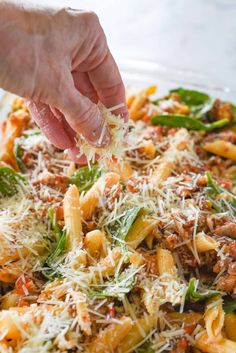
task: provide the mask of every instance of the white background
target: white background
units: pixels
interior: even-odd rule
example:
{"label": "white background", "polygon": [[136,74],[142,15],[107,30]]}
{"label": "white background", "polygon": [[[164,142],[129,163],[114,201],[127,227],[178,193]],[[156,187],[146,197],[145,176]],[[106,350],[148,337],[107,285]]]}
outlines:
{"label": "white background", "polygon": [[[73,8],[94,10],[99,16],[100,21],[105,31],[111,50],[122,70],[122,59],[148,60],[167,67],[168,79],[172,79],[172,74],[176,69],[184,72],[179,74],[176,85],[197,82],[213,87],[231,87],[231,92],[225,95],[220,91],[212,91],[212,94],[236,102],[236,0],[35,0],[31,0],[32,3],[44,6],[69,6]],[[160,75],[149,75],[149,83],[156,83]],[[195,74],[189,81],[190,73],[195,73],[197,78],[199,74],[204,78],[195,81]],[[130,83],[122,71],[126,83]],[[14,0],[21,2],[27,0]],[[146,81],[141,85],[147,85]],[[175,86],[172,82],[171,87]]]}
{"label": "white background", "polygon": [[236,88],[236,0],[38,0],[41,4],[70,6],[76,8],[91,9],[97,13],[106,33],[111,50],[117,58],[121,57],[150,60],[166,66],[208,75],[215,85],[222,85]]}

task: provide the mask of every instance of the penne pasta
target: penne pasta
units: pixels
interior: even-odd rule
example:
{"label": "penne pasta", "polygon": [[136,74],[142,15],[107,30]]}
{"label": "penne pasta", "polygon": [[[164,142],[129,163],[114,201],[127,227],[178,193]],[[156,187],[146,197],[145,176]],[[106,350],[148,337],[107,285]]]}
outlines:
{"label": "penne pasta", "polygon": [[169,322],[173,324],[178,323],[184,323],[184,325],[194,325],[198,324],[201,319],[202,321],[203,315],[203,313],[190,312],[186,313],[174,312],[169,312],[171,313],[167,313],[167,318]]}
{"label": "penne pasta", "polygon": [[157,271],[160,276],[166,273],[172,276],[172,277],[176,277],[177,275],[177,269],[175,264],[174,259],[170,251],[166,249],[161,249],[163,248],[158,247],[156,253],[156,257]]}
{"label": "penne pasta", "polygon": [[107,188],[111,188],[115,185],[119,183],[120,179],[120,178],[119,174],[113,172],[109,172],[109,173],[102,175],[95,183],[91,188],[80,201],[82,218],[85,220],[91,219],[99,202],[99,200],[102,196]]}
{"label": "penne pasta", "polygon": [[228,313],[230,314],[225,314],[224,324],[224,328],[226,335],[227,338],[235,342],[236,342],[236,314],[234,313]]}
{"label": "penne pasta", "polygon": [[82,233],[81,212],[78,188],[74,185],[71,185],[68,189],[65,195],[63,203],[64,216],[66,233],[67,235],[67,249],[70,250],[75,247],[79,245],[82,240]]}
{"label": "penne pasta", "polygon": [[124,353],[133,352],[135,346],[136,348],[141,341],[145,338],[145,336],[149,334],[151,330],[155,327],[157,319],[154,315],[150,315],[144,314],[141,318],[137,319],[132,328],[129,332],[128,334],[122,342],[122,339],[117,349],[117,353]]}
{"label": "penne pasta", "polygon": [[107,165],[111,171],[118,173],[120,175],[121,181],[126,182],[131,178],[134,173],[134,171],[131,166],[129,161],[123,161],[119,162],[114,160],[108,160],[107,163]]}
{"label": "penne pasta", "polygon": [[128,233],[126,237],[126,242],[131,248],[136,249],[141,242],[148,236],[157,224],[157,221],[144,215],[140,215],[136,220]]}
{"label": "penne pasta", "polygon": [[203,232],[196,234],[195,241],[196,248],[198,252],[199,253],[203,253],[212,250],[217,250],[219,246],[218,242],[216,240],[209,236],[204,234]]}
{"label": "penne pasta", "polygon": [[230,142],[223,140],[214,140],[216,141],[206,143],[203,147],[204,149],[205,150],[212,153],[226,158],[231,159],[234,161],[236,161],[236,145],[235,145]]}
{"label": "penne pasta", "polygon": [[220,297],[217,296],[213,298],[209,300],[208,300],[205,312],[205,318],[204,316],[206,330],[209,340],[213,341],[217,339],[222,336],[222,330],[224,323],[224,311],[222,307],[222,301]]}
{"label": "penne pasta", "polygon": [[124,317],[120,319],[118,319],[116,324],[112,324],[110,325],[106,328],[95,338],[93,342],[88,345],[87,350],[88,353],[95,353],[114,352],[117,347],[122,340],[126,338],[129,333],[132,329],[133,324],[131,319],[128,317]]}
{"label": "penne pasta", "polygon": [[160,184],[164,181],[171,175],[173,168],[173,163],[169,161],[163,161],[157,166],[153,173],[151,178],[154,185],[159,184]]}
{"label": "penne pasta", "polygon": [[111,250],[105,258],[100,260],[95,267],[91,267],[92,278],[96,280],[100,280],[102,276],[104,278],[113,275],[120,260],[122,256],[122,250],[118,247]]}
{"label": "penne pasta", "polygon": [[202,352],[207,353],[235,353],[236,351],[236,342],[223,338],[218,339],[220,340],[210,340],[208,336],[206,331],[197,336],[195,339],[196,343],[196,348],[200,349]]}
{"label": "penne pasta", "polygon": [[99,230],[94,230],[92,231],[87,233],[84,239],[84,246],[88,254],[89,262],[92,263],[97,261],[101,257],[105,257],[107,254],[106,242],[106,238],[104,234]]}

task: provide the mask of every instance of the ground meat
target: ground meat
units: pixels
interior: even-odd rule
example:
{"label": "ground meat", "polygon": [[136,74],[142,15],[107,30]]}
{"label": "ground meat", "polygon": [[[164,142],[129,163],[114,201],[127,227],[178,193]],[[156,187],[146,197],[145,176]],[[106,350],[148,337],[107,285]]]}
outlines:
{"label": "ground meat", "polygon": [[230,237],[234,239],[236,239],[236,224],[232,222],[231,222],[219,227],[214,231],[215,235],[219,236],[223,236]]}
{"label": "ground meat", "polygon": [[140,252],[143,257],[144,257],[146,265],[146,270],[148,274],[157,274],[157,272],[156,255],[151,255],[145,252],[142,251]]}
{"label": "ground meat", "polygon": [[213,107],[211,111],[211,117],[215,120],[226,119],[233,120],[234,118],[234,114],[231,103],[223,102],[219,99],[216,99],[214,103]]}
{"label": "ground meat", "polygon": [[63,175],[56,175],[48,173],[43,175],[41,175],[43,176],[36,181],[32,183],[34,184],[32,185],[36,186],[39,184],[43,184],[55,189],[56,189],[62,192],[65,192],[67,188],[69,183],[69,179],[67,176]]}
{"label": "ground meat", "polygon": [[228,268],[228,273],[231,275],[235,275],[236,277],[236,262],[234,262],[230,264]]}
{"label": "ground meat", "polygon": [[217,289],[224,291],[228,293],[232,293],[234,290],[236,286],[236,275],[232,275],[228,274],[226,275],[221,277],[218,282],[217,285]]}
{"label": "ground meat", "polygon": [[236,260],[236,243],[235,241],[229,244],[229,250],[228,250],[231,257]]}

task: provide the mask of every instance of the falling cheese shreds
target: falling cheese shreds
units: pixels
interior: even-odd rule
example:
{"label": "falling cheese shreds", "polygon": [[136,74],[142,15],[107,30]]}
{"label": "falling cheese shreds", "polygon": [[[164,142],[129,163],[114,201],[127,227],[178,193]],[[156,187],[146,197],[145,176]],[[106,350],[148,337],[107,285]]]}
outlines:
{"label": "falling cheese shreds", "polygon": [[[106,124],[108,125],[111,137],[111,142],[108,147],[104,148],[98,148],[91,146],[81,135],[77,139],[77,146],[79,147],[80,153],[78,157],[85,155],[88,162],[95,162],[96,158],[98,158],[101,165],[114,157],[119,161],[121,160],[124,152],[125,140],[125,135],[127,131],[127,125],[124,120],[120,115],[115,115],[111,112],[125,105],[121,104],[114,107],[107,109],[103,104],[99,102],[98,107],[103,117]],[[106,126],[104,123],[98,143],[101,143],[103,139]]]}

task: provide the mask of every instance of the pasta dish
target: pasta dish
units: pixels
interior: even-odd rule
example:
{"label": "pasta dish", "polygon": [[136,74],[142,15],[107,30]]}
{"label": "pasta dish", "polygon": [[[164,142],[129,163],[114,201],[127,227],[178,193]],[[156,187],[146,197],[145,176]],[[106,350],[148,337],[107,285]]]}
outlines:
{"label": "pasta dish", "polygon": [[155,98],[156,86],[127,95],[130,120],[121,158],[103,157],[103,163],[94,161],[80,168],[68,159],[67,153],[51,145],[31,119],[23,99],[16,98],[7,119],[3,122],[0,148],[0,353],[71,353],[78,352],[101,353],[236,353],[236,106],[204,93],[183,88],[173,89],[165,97]]}

